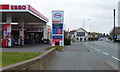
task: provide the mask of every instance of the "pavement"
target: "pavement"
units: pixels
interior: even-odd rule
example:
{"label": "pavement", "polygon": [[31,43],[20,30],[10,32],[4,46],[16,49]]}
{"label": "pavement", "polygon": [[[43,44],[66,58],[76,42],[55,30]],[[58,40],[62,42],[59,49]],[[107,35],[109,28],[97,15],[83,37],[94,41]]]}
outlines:
{"label": "pavement", "polygon": [[[54,58],[50,63],[47,68],[47,70],[115,70],[113,68],[101,59],[93,54],[94,53],[91,53],[89,49],[85,46],[85,42],[73,42],[70,46],[66,46],[64,50],[64,52],[57,52],[57,54]],[[111,71],[107,71],[109,72]]]}
{"label": "pavement", "polygon": [[51,46],[50,44],[26,44],[28,45],[20,46],[15,46],[12,48],[0,48],[0,51],[3,52],[30,52],[43,53],[47,51],[47,50],[44,49]]}

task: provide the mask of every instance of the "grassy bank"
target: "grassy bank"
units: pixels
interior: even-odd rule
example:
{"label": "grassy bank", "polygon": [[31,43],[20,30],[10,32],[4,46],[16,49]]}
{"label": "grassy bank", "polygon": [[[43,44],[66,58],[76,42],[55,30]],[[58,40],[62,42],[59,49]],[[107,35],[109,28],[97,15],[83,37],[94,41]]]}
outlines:
{"label": "grassy bank", "polygon": [[63,51],[61,50],[65,47],[61,46],[58,46],[58,45],[54,47],[49,47],[45,49],[48,50],[53,48],[56,48],[57,51]]}
{"label": "grassy bank", "polygon": [[43,53],[36,53],[22,52],[0,52],[1,57],[0,60],[0,67],[2,67],[6,66],[20,62],[33,58]]}

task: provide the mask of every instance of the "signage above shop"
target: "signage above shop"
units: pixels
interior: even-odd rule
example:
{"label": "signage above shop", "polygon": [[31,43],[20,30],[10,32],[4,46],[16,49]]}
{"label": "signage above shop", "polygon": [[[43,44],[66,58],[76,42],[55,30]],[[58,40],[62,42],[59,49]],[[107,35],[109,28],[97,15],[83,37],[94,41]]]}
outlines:
{"label": "signage above shop", "polygon": [[11,5],[11,10],[25,10],[27,8],[26,5]]}
{"label": "signage above shop", "polygon": [[11,5],[7,4],[9,5],[5,4],[7,5],[0,5],[0,11],[1,9],[4,10],[28,10],[29,5]]}
{"label": "signage above shop", "polygon": [[27,32],[43,32],[43,31],[42,27],[41,29],[27,29]]}

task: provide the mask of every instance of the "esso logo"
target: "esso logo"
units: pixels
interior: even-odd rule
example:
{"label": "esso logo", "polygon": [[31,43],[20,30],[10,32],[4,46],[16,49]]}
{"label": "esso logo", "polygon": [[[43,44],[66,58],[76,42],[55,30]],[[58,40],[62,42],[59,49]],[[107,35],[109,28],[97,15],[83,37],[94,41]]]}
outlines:
{"label": "esso logo", "polygon": [[26,8],[26,6],[24,5],[11,5],[11,9],[14,10],[25,10]]}
{"label": "esso logo", "polygon": [[62,17],[62,14],[60,13],[56,13],[55,12],[54,17],[58,19]]}

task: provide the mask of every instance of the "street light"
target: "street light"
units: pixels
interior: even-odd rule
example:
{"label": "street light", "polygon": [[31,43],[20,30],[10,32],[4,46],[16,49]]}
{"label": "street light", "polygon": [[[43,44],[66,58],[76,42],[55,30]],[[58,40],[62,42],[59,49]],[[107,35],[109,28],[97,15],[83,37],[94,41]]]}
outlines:
{"label": "street light", "polygon": [[83,30],[85,25],[85,20],[92,20],[90,19],[83,19]]}
{"label": "street light", "polygon": [[113,36],[113,40],[115,41],[116,40],[116,36],[115,25],[115,8],[113,13],[114,17],[114,26],[113,33],[114,31]]}

